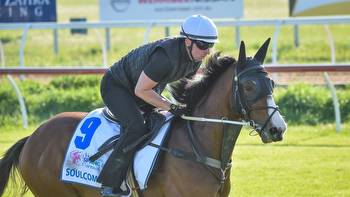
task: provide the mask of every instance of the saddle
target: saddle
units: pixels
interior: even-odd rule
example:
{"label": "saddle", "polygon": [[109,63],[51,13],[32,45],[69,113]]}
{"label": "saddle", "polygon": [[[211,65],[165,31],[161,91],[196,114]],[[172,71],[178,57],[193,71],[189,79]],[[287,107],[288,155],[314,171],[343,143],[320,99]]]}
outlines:
{"label": "saddle", "polygon": [[[123,152],[128,152],[138,146],[141,148],[149,144],[157,135],[160,129],[165,122],[166,118],[161,114],[156,111],[150,111],[152,112],[145,113],[144,116],[146,124],[147,127],[149,132],[143,136],[133,143],[123,149]],[[110,138],[98,148],[98,152],[90,157],[89,160],[92,162],[96,161],[99,158],[104,154],[109,151],[115,148],[116,145],[120,136],[121,135],[116,135]],[[116,124],[120,124],[120,122],[111,112],[107,107],[105,107],[102,112],[103,112],[103,116],[110,121],[116,123]],[[121,127],[121,129],[120,133],[123,133],[124,127]]]}

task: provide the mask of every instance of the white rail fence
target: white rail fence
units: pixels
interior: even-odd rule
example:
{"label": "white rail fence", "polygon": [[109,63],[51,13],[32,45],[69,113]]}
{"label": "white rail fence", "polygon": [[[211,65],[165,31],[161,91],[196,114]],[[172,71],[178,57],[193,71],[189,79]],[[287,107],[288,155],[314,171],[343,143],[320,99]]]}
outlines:
{"label": "white rail fence", "polygon": [[[44,30],[53,29],[55,37],[54,44],[57,48],[57,31],[61,29],[75,29],[79,28],[96,29],[105,29],[106,33],[106,38],[104,43],[99,35],[101,42],[102,53],[103,57],[107,57],[106,53],[109,45],[109,30],[112,28],[124,28],[141,27],[145,28],[144,38],[144,42],[149,41],[149,36],[153,27],[164,27],[179,26],[182,21],[180,20],[169,20],[147,21],[137,21],[131,20],[129,21],[94,22],[81,22],[59,23],[0,23],[0,30],[23,30],[19,54],[20,60],[20,66],[24,66],[24,50],[28,32],[31,29],[46,29]],[[236,46],[240,41],[240,37],[239,28],[243,26],[271,26],[275,27],[274,34],[272,40],[272,64],[277,64],[278,50],[277,52],[278,40],[281,26],[287,25],[296,27],[302,25],[325,25],[325,30],[327,31],[329,43],[331,49],[335,48],[332,34],[326,25],[332,24],[350,24],[350,16],[334,16],[332,17],[314,17],[274,19],[249,20],[247,19],[218,19],[214,20],[217,26],[223,26],[236,28],[235,40]],[[331,57],[335,56],[331,50]],[[103,63],[107,62],[104,58]]]}
{"label": "white rail fence", "polygon": [[[25,73],[30,72],[29,70],[25,71],[24,52],[28,31],[31,29],[41,29],[45,30],[52,29],[54,33],[54,45],[55,51],[58,51],[58,44],[57,31],[61,29],[75,29],[79,28],[96,29],[105,29],[105,43],[100,34],[97,35],[98,39],[101,44],[102,54],[102,65],[107,65],[107,53],[110,41],[110,28],[120,28],[145,27],[144,42],[148,42],[152,27],[163,27],[167,28],[173,26],[179,26],[182,21],[178,20],[158,20],[156,21],[124,21],[102,22],[82,22],[60,23],[0,23],[0,30],[23,30],[19,53],[20,65],[19,72]],[[274,19],[249,20],[247,19],[214,19],[214,21],[219,27],[223,26],[235,28],[235,43],[237,47],[240,40],[240,27],[245,26],[272,26],[275,28],[272,40],[272,65],[277,65],[278,61],[278,53],[277,49],[280,30],[282,26],[293,26],[295,30],[297,30],[299,25],[323,25],[327,34],[327,38],[330,48],[331,66],[335,65],[335,45],[332,33],[328,27],[329,24],[350,24],[350,16],[333,16],[331,17],[314,17]],[[340,116],[340,111],[337,97],[335,93],[335,89],[328,76],[327,71],[331,71],[335,68],[324,68],[323,69],[325,79],[331,91],[332,95],[335,112],[336,126],[337,124],[336,130],[340,131],[341,127]],[[18,97],[21,108],[23,120],[23,126],[27,127],[27,117],[25,105],[21,94],[14,81],[9,75],[9,79]],[[1,58],[3,68],[0,70],[0,74],[10,74],[7,72],[17,72],[10,69],[5,68],[4,55],[2,55]],[[313,69],[320,69],[320,65],[316,65],[316,67],[303,67],[304,70]],[[0,39],[0,48],[1,54],[3,54],[3,48]],[[295,35],[296,43],[298,43],[297,31],[295,31]],[[345,70],[349,69],[349,65],[345,65]],[[279,69],[272,66],[271,69]],[[287,69],[298,69],[297,67]],[[60,73],[58,71],[50,73]]]}

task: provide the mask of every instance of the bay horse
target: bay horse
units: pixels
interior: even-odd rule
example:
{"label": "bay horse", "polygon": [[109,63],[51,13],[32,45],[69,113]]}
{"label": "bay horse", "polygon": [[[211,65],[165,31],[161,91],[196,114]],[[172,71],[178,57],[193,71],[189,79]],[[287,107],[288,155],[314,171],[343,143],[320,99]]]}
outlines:
{"label": "bay horse", "polygon": [[[281,141],[287,127],[272,97],[274,85],[263,66],[270,39],[268,39],[259,49],[254,57],[246,57],[244,41],[241,42],[238,61],[231,57],[216,53],[209,58],[204,69],[202,77],[196,80],[184,81],[173,85],[173,92],[175,97],[179,102],[186,103],[190,110],[192,116],[221,119],[222,122],[232,120],[249,122],[260,136],[264,143]],[[173,121],[165,147],[181,149],[184,153],[192,153],[194,159],[180,159],[168,154],[163,154],[148,183],[148,188],[140,193],[141,196],[167,196],[171,197],[188,196],[228,196],[230,191],[230,161],[235,143],[242,126],[238,125],[232,126],[222,123],[189,121],[179,118]],[[24,193],[29,188],[35,196],[63,196],[68,197],[87,196],[100,196],[98,189],[76,184],[60,181],[61,166],[63,162],[66,150],[75,129],[86,113],[80,112],[67,112],[56,115],[40,125],[33,134],[18,141],[5,153],[0,162],[0,196],[3,194],[12,171],[18,171],[25,183],[22,188]]]}

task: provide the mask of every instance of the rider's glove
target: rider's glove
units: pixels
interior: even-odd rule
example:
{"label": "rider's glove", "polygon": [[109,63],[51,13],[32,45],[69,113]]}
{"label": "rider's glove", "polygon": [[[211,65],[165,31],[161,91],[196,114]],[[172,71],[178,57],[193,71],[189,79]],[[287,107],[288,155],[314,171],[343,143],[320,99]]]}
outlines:
{"label": "rider's glove", "polygon": [[185,114],[186,114],[186,113],[188,109],[187,110],[186,106],[177,105],[175,104],[171,104],[170,107],[169,113],[170,111],[173,115],[177,116],[181,116]]}

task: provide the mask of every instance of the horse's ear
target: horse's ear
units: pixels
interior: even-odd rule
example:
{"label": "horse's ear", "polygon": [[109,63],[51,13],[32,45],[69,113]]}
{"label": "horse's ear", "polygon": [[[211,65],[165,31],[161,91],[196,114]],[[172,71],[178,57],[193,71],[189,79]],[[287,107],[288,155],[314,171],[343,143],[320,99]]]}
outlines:
{"label": "horse's ear", "polygon": [[259,49],[255,55],[254,58],[256,60],[262,64],[263,64],[267,51],[270,41],[271,38],[268,38],[264,43]]}
{"label": "horse's ear", "polygon": [[246,57],[245,45],[244,41],[241,41],[240,46],[239,54],[238,63],[237,62],[238,66],[243,66],[245,65]]}

